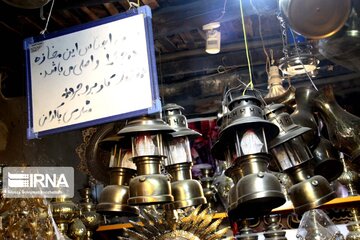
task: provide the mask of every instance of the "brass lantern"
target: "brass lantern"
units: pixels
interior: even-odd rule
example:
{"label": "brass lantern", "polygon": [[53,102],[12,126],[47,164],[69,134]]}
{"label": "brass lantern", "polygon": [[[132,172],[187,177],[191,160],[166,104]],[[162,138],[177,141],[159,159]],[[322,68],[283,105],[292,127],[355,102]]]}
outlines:
{"label": "brass lantern", "polygon": [[278,126],[264,119],[263,112],[260,100],[254,96],[246,95],[233,97],[228,106],[229,112],[225,120],[226,125],[220,132],[219,141],[235,150],[232,157],[232,169],[228,171],[230,177],[235,168],[240,178],[236,184],[237,200],[237,207],[241,211],[237,211],[238,217],[250,217],[264,215],[285,202],[285,197],[281,190],[281,186],[277,178],[273,174],[269,173],[267,169],[271,156],[268,152],[267,143],[267,139],[273,139],[279,132]]}
{"label": "brass lantern", "polygon": [[174,201],[172,204],[174,208],[183,208],[207,203],[201,184],[196,180],[192,179],[191,171],[192,167],[192,160],[190,148],[189,138],[201,136],[201,134],[193,130],[188,128],[187,119],[182,113],[183,108],[181,106],[174,104],[168,104],[163,107],[164,115],[164,120],[176,131],[169,134],[169,137],[166,142],[166,147],[167,157],[165,160],[165,168],[172,177],[171,184],[172,193],[174,197]]}
{"label": "brass lantern", "polygon": [[150,116],[145,116],[132,120],[122,129],[118,133],[119,136],[131,137],[132,149],[132,156],[131,160],[136,164],[137,170],[137,176],[131,179],[129,187],[130,191],[130,196],[128,200],[128,205],[147,205],[173,202],[174,199],[172,195],[170,182],[167,176],[161,173],[161,164],[163,164],[166,158],[164,152],[163,139],[163,135],[175,131],[161,119]]}
{"label": "brass lantern", "polygon": [[130,179],[136,175],[136,167],[134,163],[129,160],[132,156],[130,141],[122,137],[116,135],[103,139],[98,146],[111,153],[110,154],[110,161],[109,165],[110,169],[110,184],[103,189],[100,196],[99,202],[96,207],[97,212],[106,215],[133,216],[137,216],[139,213],[139,209],[133,206],[129,206],[127,203],[129,196],[129,185]]}
{"label": "brass lantern", "polygon": [[266,107],[266,114],[269,120],[275,124],[280,128],[280,132],[278,136],[270,142],[270,148],[273,155],[280,170],[287,174],[293,184],[288,191],[291,200],[294,206],[296,212],[300,214],[308,210],[316,207],[336,197],[335,193],[331,188],[327,180],[322,176],[318,175],[314,175],[314,171],[310,161],[313,157],[311,152],[303,137],[303,135],[312,129],[294,124],[289,114],[283,110],[284,106],[283,104],[273,104]]}

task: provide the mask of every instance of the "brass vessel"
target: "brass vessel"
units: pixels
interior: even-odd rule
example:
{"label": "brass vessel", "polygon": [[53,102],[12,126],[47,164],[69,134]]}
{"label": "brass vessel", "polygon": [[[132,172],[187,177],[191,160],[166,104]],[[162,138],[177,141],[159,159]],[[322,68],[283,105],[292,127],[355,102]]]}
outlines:
{"label": "brass vessel", "polygon": [[310,130],[303,134],[304,140],[312,150],[316,146],[319,141],[318,126],[317,122],[313,113],[311,101],[312,101],[316,94],[316,91],[311,88],[305,87],[296,88],[295,95],[296,107],[294,112],[290,115],[294,123],[301,126],[310,128]]}
{"label": "brass vessel", "polygon": [[350,161],[355,164],[360,164],[360,118],[343,109],[337,102],[331,86],[327,86],[320,90],[317,95],[314,99],[314,109],[319,112],[320,117],[324,121],[329,137],[329,139],[336,148],[340,151],[350,156]]}
{"label": "brass vessel", "polygon": [[64,196],[62,197],[58,197],[54,199],[51,203],[51,209],[53,217],[57,225],[58,229],[65,239],[71,239],[67,236],[68,228],[69,230],[69,225],[79,214],[79,210],[77,205],[68,198]]}
{"label": "brass vessel", "polygon": [[128,205],[144,205],[149,204],[168,203],[174,201],[174,197],[172,196],[171,185],[168,177],[163,174],[161,174],[160,167],[161,162],[164,161],[165,156],[158,156],[154,155],[152,156],[140,156],[132,158],[137,167],[137,176],[131,179],[129,184],[130,196],[128,200]]}
{"label": "brass vessel", "polygon": [[167,157],[164,163],[166,171],[171,175],[171,188],[174,201],[171,205],[175,208],[183,208],[207,203],[201,184],[197,180],[193,180],[191,171],[192,167],[192,161],[190,143],[189,139],[193,139],[202,135],[201,134],[189,128],[186,117],[182,113],[183,107],[176,104],[167,104],[163,107],[164,115],[164,120],[176,131],[169,134],[166,140],[166,147]]}
{"label": "brass vessel", "polygon": [[129,185],[130,179],[134,177],[137,172],[133,169],[118,167],[114,167],[116,168],[111,168],[110,177],[110,185],[106,186],[101,193],[99,200],[99,202],[96,207],[96,211],[102,214],[107,215],[133,216],[137,216],[139,213],[139,209],[133,206],[129,206],[127,202],[129,197]]}
{"label": "brass vessel", "polygon": [[310,132],[310,128],[300,126],[294,123],[288,113],[283,111],[284,107],[282,104],[275,104],[267,107],[266,113],[270,121],[277,125],[281,130],[278,136],[270,142],[270,148],[273,155],[280,170],[287,174],[293,184],[288,190],[289,196],[294,206],[296,213],[300,214],[306,211],[316,207],[336,197],[335,193],[331,188],[329,183],[323,176],[315,175],[311,164],[312,154],[303,137],[305,133]]}
{"label": "brass vessel", "polygon": [[314,157],[310,160],[314,168],[314,172],[316,175],[320,175],[326,178],[330,183],[340,177],[344,170],[343,164],[342,164],[338,150],[331,144],[331,142],[323,137],[320,137],[320,140],[316,147],[312,151]]}
{"label": "brass vessel", "polygon": [[287,240],[286,236],[286,233],[282,228],[280,221],[281,221],[281,215],[279,214],[272,214],[264,216],[264,223],[267,225],[266,230],[264,234],[265,240]]}
{"label": "brass vessel", "polygon": [[199,181],[192,179],[191,172],[191,163],[187,162],[183,162],[185,163],[181,163],[167,166],[166,169],[171,176],[172,176],[171,181],[171,189],[174,200],[173,204],[174,208],[183,208],[207,203],[206,199],[204,195],[202,187]]}
{"label": "brass vessel", "polygon": [[79,204],[80,212],[80,219],[84,224],[86,228],[86,238],[84,239],[91,240],[93,236],[93,233],[100,224],[101,220],[101,216],[100,214],[96,212],[96,207],[94,203],[93,202],[91,195],[91,188],[86,187],[88,188],[79,189],[80,195],[82,198]]}
{"label": "brass vessel", "polygon": [[73,219],[69,226],[68,230],[68,234],[71,239],[76,240],[85,240],[86,234],[87,236],[87,231],[86,227],[82,221],[78,218],[74,218],[76,219]]}

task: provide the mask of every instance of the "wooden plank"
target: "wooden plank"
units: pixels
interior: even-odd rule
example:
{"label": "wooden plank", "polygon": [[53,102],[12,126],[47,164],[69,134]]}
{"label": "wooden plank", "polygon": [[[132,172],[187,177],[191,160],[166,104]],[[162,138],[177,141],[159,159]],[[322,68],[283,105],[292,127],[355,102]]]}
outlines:
{"label": "wooden plank", "polygon": [[[188,1],[187,3],[177,6],[168,7],[157,10],[153,17],[153,22],[155,38],[166,36],[181,32],[186,32],[198,28],[202,29],[202,26],[214,20],[214,16],[218,16],[222,11],[224,6],[223,1],[215,0],[200,0],[196,1]],[[220,22],[224,22],[239,19],[240,15],[239,11],[239,1],[228,1],[224,15]],[[250,6],[249,1],[244,1],[243,6],[247,10],[244,14],[248,16],[255,13],[252,7]]]}
{"label": "wooden plank", "polygon": [[80,8],[91,20],[95,21],[93,20],[96,20],[100,18],[95,14],[87,7],[82,7]]}
{"label": "wooden plank", "polygon": [[130,7],[130,5],[128,1],[124,0],[120,1],[119,2],[119,3],[124,9],[126,12]]}
{"label": "wooden plank", "polygon": [[72,14],[70,10],[62,10],[62,14],[67,18],[67,21],[71,21],[76,24],[80,24],[83,22],[74,14]]}
{"label": "wooden plank", "polygon": [[51,20],[55,22],[59,27],[60,25],[60,28],[64,28],[67,27],[64,23],[64,21],[58,17],[58,14],[54,14],[54,12],[51,16]]}
{"label": "wooden plank", "polygon": [[12,33],[13,33],[18,36],[23,37],[21,32],[19,31],[14,27],[10,26],[6,23],[2,21],[0,21],[0,28],[2,29],[6,29],[4,30]]}
{"label": "wooden plank", "polygon": [[[359,206],[360,202],[360,196],[348,196],[350,197],[340,198],[336,198],[324,204],[317,208],[325,209],[328,208],[338,208],[354,206],[354,205]],[[283,205],[279,207],[272,210],[273,213],[284,213],[291,212],[294,210],[293,205],[290,200]]]}
{"label": "wooden plank", "polygon": [[[336,198],[326,203],[319,207],[320,208],[328,208],[332,207],[337,208],[345,206],[358,205],[360,202],[360,196],[348,196],[350,197],[342,198]],[[130,228],[133,226],[129,223],[122,223],[120,224],[107,225],[99,226],[97,230],[98,231],[102,231],[115,230],[125,228]],[[273,210],[272,212],[275,213],[283,213],[288,212],[293,210],[292,204],[287,203],[282,206]],[[227,218],[227,213],[225,212],[220,212],[222,213],[217,213],[213,215],[213,219]],[[137,222],[141,225],[144,225],[140,222]]]}
{"label": "wooden plank", "polygon": [[177,48],[170,40],[166,38],[161,38],[163,39],[157,39],[158,43],[160,43],[163,48],[164,50],[165,48],[165,52],[172,52],[177,50]]}
{"label": "wooden plank", "polygon": [[107,11],[110,15],[115,15],[119,13],[118,9],[115,7],[113,3],[105,3],[103,4]]}
{"label": "wooden plank", "polygon": [[19,18],[22,19],[23,22],[25,22],[35,29],[40,31],[43,30],[44,27],[45,27],[45,23],[44,22],[44,26],[42,26],[41,26],[37,23],[32,20],[29,17],[23,16]]}
{"label": "wooden plank", "polygon": [[[168,54],[164,54],[162,57],[162,61],[167,62],[178,59],[184,57],[192,57],[204,55],[209,56],[209,55],[205,53],[205,42],[204,45],[204,49],[197,49],[185,51],[181,51],[174,53]],[[244,42],[235,42],[237,43],[233,43],[221,46],[221,51],[220,53],[232,52],[242,50],[246,49],[245,48]],[[266,47],[273,47],[282,44],[282,40],[277,37],[279,36],[269,36],[269,39],[266,39]],[[261,48],[262,44],[260,40],[254,40],[248,43],[248,47],[251,49],[257,48]],[[276,38],[271,38],[274,37]]]}
{"label": "wooden plank", "polygon": [[[228,52],[222,52],[218,54],[211,55],[205,53],[205,47],[202,55],[185,58],[180,59],[176,61],[167,61],[162,58],[162,77],[168,77],[175,76],[179,74],[190,74],[202,72],[215,71],[219,68],[220,65],[231,68],[236,67],[245,67],[248,65],[245,50],[236,51]],[[251,64],[254,65],[265,64],[266,59],[264,54],[262,48],[256,48],[251,51],[251,55],[252,59]],[[282,46],[274,48],[274,52],[281,52]]]}
{"label": "wooden plank", "polygon": [[187,48],[190,49],[194,49],[196,46],[193,39],[192,35],[188,32],[184,32],[179,34],[182,39],[186,45]]}
{"label": "wooden plank", "polygon": [[158,0],[142,0],[142,1],[144,5],[148,5],[152,10],[157,9],[159,6],[158,2],[156,1]]}

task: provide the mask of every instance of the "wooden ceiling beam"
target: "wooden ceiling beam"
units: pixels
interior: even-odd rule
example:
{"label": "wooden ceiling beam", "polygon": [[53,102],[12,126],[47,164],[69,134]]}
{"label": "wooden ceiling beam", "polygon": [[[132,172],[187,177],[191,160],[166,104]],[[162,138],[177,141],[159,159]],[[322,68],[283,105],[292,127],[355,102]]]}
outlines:
{"label": "wooden ceiling beam", "polygon": [[80,7],[81,11],[83,11],[90,19],[94,21],[95,20],[99,19],[99,17],[95,14],[87,7],[81,7],[81,9]]}
{"label": "wooden ceiling beam", "polygon": [[80,19],[73,14],[72,14],[70,10],[63,10],[62,12],[65,17],[71,21],[76,24],[80,24],[82,23]]}
{"label": "wooden ceiling beam", "polygon": [[[161,60],[163,62],[168,62],[177,59],[182,58],[186,58],[204,56],[210,56],[205,52],[205,47],[204,48],[204,49],[197,49],[185,51],[181,51],[176,53],[164,54],[162,55]],[[244,42],[237,42],[239,43],[234,43],[228,44],[224,46],[221,46],[221,54],[235,51],[244,50],[245,48]],[[266,48],[271,48],[275,46],[280,45],[282,44],[282,40],[277,37],[279,36],[267,36],[269,37],[265,40],[265,44]],[[263,47],[262,46],[262,44],[261,40],[253,40],[248,43],[248,46],[250,49]],[[157,58],[157,62],[161,61]],[[204,47],[205,43],[204,41]]]}
{"label": "wooden ceiling beam", "polygon": [[[153,16],[153,25],[155,38],[172,35],[181,32],[187,32],[198,28],[202,29],[202,26],[219,18],[224,7],[224,1],[214,0],[200,0],[196,1],[189,1],[186,3],[179,6],[165,7],[167,8],[159,9]],[[240,18],[240,10],[239,1],[227,1],[224,16],[218,21],[222,22],[231,21]],[[255,14],[255,12],[248,1],[243,1],[243,8],[247,10],[243,13],[247,16]],[[182,25],[178,25],[181,21]]]}
{"label": "wooden ceiling beam", "polygon": [[20,37],[23,37],[23,34],[15,28],[11,26],[10,26],[6,23],[2,21],[0,21],[0,29],[4,29],[6,31],[16,35]]}
{"label": "wooden ceiling beam", "polygon": [[105,8],[110,15],[115,15],[119,13],[118,9],[115,7],[113,3],[105,3],[103,4]]}
{"label": "wooden ceiling beam", "polygon": [[144,5],[148,5],[152,10],[153,8],[153,10],[158,8],[159,6],[158,2],[156,1],[158,0],[142,0],[142,1]]}

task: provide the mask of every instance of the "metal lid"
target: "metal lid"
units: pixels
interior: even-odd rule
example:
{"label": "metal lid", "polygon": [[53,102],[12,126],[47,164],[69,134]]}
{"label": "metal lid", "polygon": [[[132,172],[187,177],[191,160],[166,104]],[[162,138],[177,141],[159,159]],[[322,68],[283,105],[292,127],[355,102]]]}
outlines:
{"label": "metal lid", "polygon": [[202,135],[198,132],[189,128],[188,129],[188,125],[186,117],[183,115],[181,110],[185,109],[177,104],[171,103],[167,104],[163,107],[164,115],[163,119],[167,122],[167,124],[175,130],[175,132],[169,134],[173,137],[181,137],[185,136],[190,137],[198,137]]}
{"label": "metal lid", "polygon": [[329,37],[336,33],[343,27],[347,20],[351,11],[351,0],[306,0],[308,1],[300,0],[280,0],[279,2],[280,10],[291,28],[296,32],[308,38],[315,39],[320,39]]}
{"label": "metal lid", "polygon": [[227,142],[232,141],[232,137],[235,130],[244,132],[248,129],[255,129],[264,128],[264,130],[267,140],[270,140],[276,137],[279,133],[279,128],[273,123],[269,121],[264,119],[263,115],[263,111],[258,105],[253,104],[260,101],[254,97],[250,96],[246,96],[239,98],[241,102],[238,102],[236,107],[229,113],[227,118],[228,124],[220,132],[220,141],[223,141]]}
{"label": "metal lid", "polygon": [[276,125],[277,125],[280,130],[280,132],[278,136],[270,142],[269,147],[269,149],[273,148],[279,145],[303,134],[307,132],[311,131],[311,128],[299,126],[294,123],[293,122],[289,114],[285,112],[284,112],[277,114],[275,113],[269,120]]}
{"label": "metal lid", "polygon": [[131,148],[131,143],[130,138],[126,138],[122,136],[116,135],[112,135],[99,141],[98,146],[102,149],[108,151],[110,151],[115,144],[120,144],[122,149],[127,149]]}
{"label": "metal lid", "polygon": [[120,136],[129,136],[133,135],[137,133],[145,132],[164,133],[170,133],[176,131],[172,128],[161,119],[156,118],[156,119],[148,117],[143,117],[133,120],[131,120],[126,126],[117,133]]}

